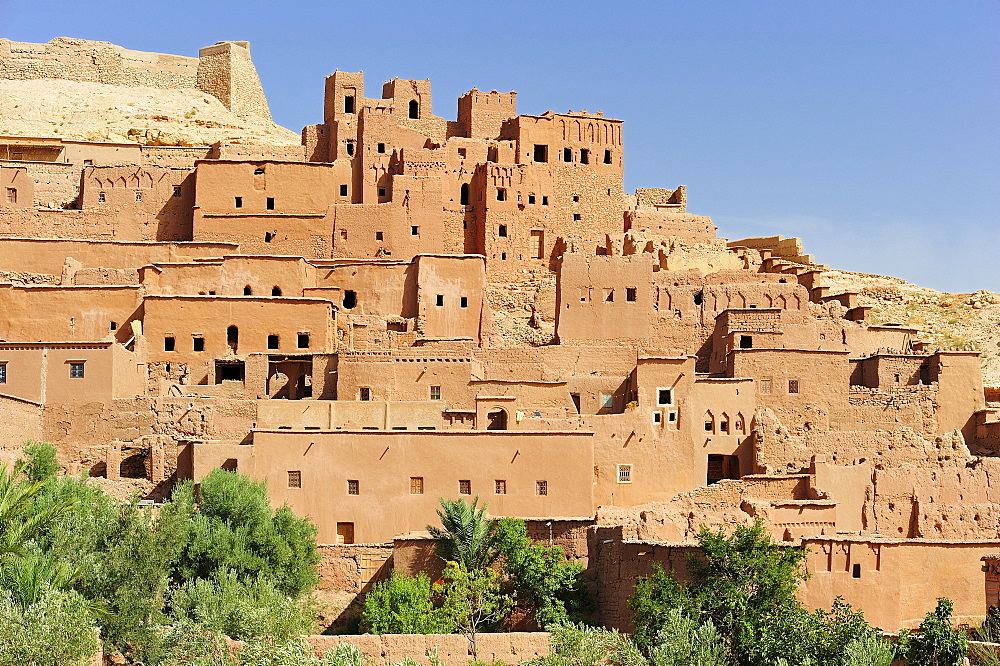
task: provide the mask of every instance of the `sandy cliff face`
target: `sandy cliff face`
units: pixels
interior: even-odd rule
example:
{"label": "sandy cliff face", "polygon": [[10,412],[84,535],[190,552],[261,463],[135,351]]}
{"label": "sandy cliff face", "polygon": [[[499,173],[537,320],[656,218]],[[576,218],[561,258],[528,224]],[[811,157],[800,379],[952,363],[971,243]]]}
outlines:
{"label": "sandy cliff face", "polygon": [[301,143],[298,134],[255,116],[241,117],[229,110],[215,97],[193,88],[173,89],[123,86],[56,79],[0,80],[0,134],[27,136],[53,136],[62,138],[97,141],[133,141],[145,145],[207,145],[219,141],[232,141],[278,145],[295,145]]}

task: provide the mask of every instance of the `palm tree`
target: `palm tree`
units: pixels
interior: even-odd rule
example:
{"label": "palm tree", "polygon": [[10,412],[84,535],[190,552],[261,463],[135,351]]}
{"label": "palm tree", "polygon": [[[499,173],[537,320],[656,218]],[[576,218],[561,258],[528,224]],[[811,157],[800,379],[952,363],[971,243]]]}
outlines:
{"label": "palm tree", "polygon": [[478,508],[478,495],[470,505],[463,499],[456,500],[440,499],[441,509],[437,511],[443,528],[428,526],[428,530],[437,541],[439,557],[447,561],[454,561],[464,570],[468,572],[486,568],[495,563],[500,556],[499,539],[497,533],[497,520],[486,517],[487,503]]}

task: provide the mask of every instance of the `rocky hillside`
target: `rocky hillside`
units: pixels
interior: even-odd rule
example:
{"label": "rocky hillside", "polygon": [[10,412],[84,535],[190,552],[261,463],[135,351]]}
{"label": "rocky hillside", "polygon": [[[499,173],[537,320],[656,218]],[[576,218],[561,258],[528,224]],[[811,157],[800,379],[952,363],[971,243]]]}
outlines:
{"label": "rocky hillside", "polygon": [[276,145],[296,145],[301,142],[298,134],[270,122],[256,118],[243,118],[230,111],[215,97],[195,89],[169,89],[130,87],[55,79],[0,80],[0,134],[27,136],[53,136],[62,138],[97,141],[131,141],[146,145],[208,145],[218,141],[230,141]]}

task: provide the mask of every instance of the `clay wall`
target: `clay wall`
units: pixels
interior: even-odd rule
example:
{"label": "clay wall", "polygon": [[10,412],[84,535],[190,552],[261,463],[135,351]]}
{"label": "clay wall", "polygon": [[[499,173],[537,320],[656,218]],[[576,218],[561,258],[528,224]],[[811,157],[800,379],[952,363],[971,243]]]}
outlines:
{"label": "clay wall", "polygon": [[90,166],[100,167],[106,166],[138,165],[144,163],[142,147],[136,143],[120,143],[62,140],[64,147],[63,157],[65,162],[73,165],[78,169]]}
{"label": "clay wall", "polygon": [[12,210],[33,208],[34,203],[34,182],[29,176],[26,168],[6,165],[0,163],[0,210]]}
{"label": "clay wall", "polygon": [[478,256],[455,257],[420,255],[415,260],[417,271],[417,292],[416,296],[418,333],[427,338],[467,339],[479,344],[482,339],[483,316],[486,275],[484,260]]}
{"label": "clay wall", "polygon": [[6,387],[0,387],[0,410],[3,414],[4,429],[0,429],[0,461],[4,460],[11,464],[18,458],[24,444],[28,441],[43,441],[42,424],[43,405],[8,394]]}
{"label": "clay wall", "polygon": [[442,417],[442,403],[436,400],[406,401],[312,400],[306,402],[273,400],[261,402],[258,408],[258,426],[264,429],[336,430],[343,429],[416,430],[440,429],[444,423]]}
{"label": "clay wall", "polygon": [[[206,296],[163,296],[149,295],[144,300],[143,332],[149,343],[149,363],[169,363],[191,384],[207,383],[218,359],[245,360],[252,354],[293,355],[301,356],[327,352],[333,349],[331,303],[319,299]],[[237,340],[234,348],[229,342],[229,329],[236,326]],[[269,336],[278,336],[277,347],[269,347]],[[195,351],[196,338],[201,340],[202,351]],[[306,335],[305,346],[300,346],[301,335]],[[173,351],[167,348],[173,338]]]}
{"label": "clay wall", "polygon": [[140,150],[142,158],[141,163],[165,167],[194,167],[199,160],[209,159],[213,147],[207,146],[159,146],[141,145]]}
{"label": "clay wall", "polygon": [[33,207],[56,209],[71,208],[79,193],[80,185],[80,167],[72,164],[48,162],[23,162],[7,160],[0,160],[0,167],[25,168],[28,177],[34,181],[34,191],[33,198],[29,200]]}
{"label": "clay wall", "polygon": [[17,317],[8,317],[0,320],[0,339],[11,341],[91,341],[112,339],[116,334],[123,333],[129,321],[139,317],[141,299],[137,287],[41,286],[24,286],[0,285],[0,310],[19,313]]}
{"label": "clay wall", "polygon": [[331,252],[332,221],[323,214],[253,214],[207,213],[195,208],[193,216],[193,230],[192,237],[195,241],[210,243],[237,242],[242,252],[247,254],[300,256],[308,260],[319,259],[329,259]]}
{"label": "clay wall", "polygon": [[[330,205],[336,201],[336,184],[332,165],[307,162],[206,160],[197,162],[196,196],[194,205],[206,213],[240,215],[323,214]],[[267,207],[270,198],[272,207]],[[237,206],[237,196],[241,200]]]}
{"label": "clay wall", "polygon": [[267,120],[271,119],[267,103],[255,68],[252,62],[248,42],[223,41],[211,46],[200,49],[196,75],[198,88],[216,97],[229,109],[240,116],[253,116]]}
{"label": "clay wall", "polygon": [[81,203],[84,211],[99,210],[121,216],[126,212],[130,221],[123,231],[130,232],[142,240],[173,241],[184,241],[192,239],[192,209],[195,199],[193,170],[189,168],[168,168],[148,166],[131,166],[87,167],[83,169]]}
{"label": "clay wall", "polygon": [[[287,502],[298,514],[311,516],[319,528],[319,541],[335,541],[339,523],[353,523],[354,542],[383,542],[415,526],[433,523],[440,497],[461,497],[459,480],[468,480],[470,494],[489,499],[491,514],[498,516],[581,516],[591,513],[592,433],[570,432],[355,431],[317,432],[258,430],[254,431],[254,476],[267,480],[272,500],[277,506]],[[300,487],[290,487],[288,471],[300,471]],[[422,478],[422,493],[411,493],[412,477]],[[359,495],[349,495],[348,480],[358,480]],[[505,480],[505,494],[496,494],[496,479]],[[546,481],[545,495],[538,495],[537,481]]]}
{"label": "clay wall", "polygon": [[303,145],[281,145],[247,144],[227,142],[217,142],[211,146],[209,151],[197,159],[203,159],[237,161],[278,161],[301,162],[306,161],[305,149]]}
{"label": "clay wall", "polygon": [[40,238],[0,238],[0,262],[7,271],[53,275],[61,275],[70,257],[85,267],[133,269],[156,262],[181,261],[198,257],[213,257],[234,252],[238,247],[232,244],[107,241]]}
{"label": "clay wall", "polygon": [[[839,596],[856,608],[863,608],[868,622],[886,631],[917,627],[926,613],[933,610],[939,597],[948,597],[954,604],[953,622],[978,625],[986,615],[986,602],[981,557],[997,550],[998,541],[910,541],[857,537],[804,538],[803,546],[809,549],[806,568],[812,576],[800,586],[799,598],[810,608],[829,608],[835,597]],[[915,576],[919,577],[920,584],[912,584]]]}
{"label": "clay wall", "polygon": [[[444,666],[461,666],[473,659],[469,640],[461,634],[428,634],[372,635],[359,635],[332,636],[322,635],[304,637],[318,657],[342,643],[348,643],[357,647],[365,660],[380,665],[387,665],[410,659],[421,666],[429,666],[428,654],[435,654]],[[534,659],[549,655],[549,633],[506,632],[477,634],[477,659],[490,664],[505,664],[512,666]]]}
{"label": "clay wall", "polygon": [[653,335],[651,316],[653,309],[653,297],[651,285],[652,263],[647,257],[639,256],[623,257],[603,257],[568,254],[563,256],[557,273],[556,334],[561,343],[617,344],[648,341]]}
{"label": "clay wall", "polygon": [[[145,365],[131,352],[111,343],[0,343],[0,364],[5,366],[4,392],[8,395],[41,404],[52,405],[92,402],[111,403],[114,399],[131,397],[141,394],[144,384]],[[70,365],[83,366],[81,371],[75,371]]]}
{"label": "clay wall", "polygon": [[[406,317],[411,318],[416,316],[417,271],[415,263],[408,261],[388,261],[354,262],[347,261],[339,263],[312,262],[316,266],[317,288],[305,291],[303,295],[325,298],[335,303],[343,312],[361,316],[372,315],[383,317]],[[353,303],[348,293],[353,291]]]}
{"label": "clay wall", "polygon": [[496,91],[486,92],[474,88],[458,98],[458,108],[457,119],[465,137],[477,139],[496,139],[500,137],[504,124],[517,116],[516,105],[516,92],[500,93]]}
{"label": "clay wall", "polygon": [[316,269],[300,257],[254,256],[227,255],[220,260],[185,263],[159,263],[140,269],[140,276],[147,293],[155,295],[190,295],[214,293],[223,296],[277,296],[300,297],[316,284]]}
{"label": "clay wall", "polygon": [[625,211],[625,231],[631,231],[637,236],[675,237],[689,243],[699,243],[715,239],[717,230],[710,217],[685,213],[681,210],[665,210],[658,208],[640,208],[633,210]]}

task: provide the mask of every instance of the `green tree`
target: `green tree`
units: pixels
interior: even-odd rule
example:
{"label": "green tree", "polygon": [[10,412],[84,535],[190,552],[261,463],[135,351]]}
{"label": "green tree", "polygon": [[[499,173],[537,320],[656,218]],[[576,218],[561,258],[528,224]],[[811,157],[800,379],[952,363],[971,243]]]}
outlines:
{"label": "green tree", "polygon": [[[299,518],[286,506],[273,511],[270,505],[265,482],[257,482],[237,473],[216,469],[202,480],[197,506],[188,524],[186,541],[177,566],[175,579],[179,582],[196,578],[210,579],[215,571],[226,569],[233,571],[243,582],[264,578],[273,582],[277,589],[289,596],[298,597],[313,587],[318,581],[317,567],[319,560],[315,539],[316,529],[307,518]],[[190,507],[194,505],[192,483],[186,482],[176,488],[172,497],[174,505]]]}
{"label": "green tree", "polygon": [[428,530],[437,541],[438,553],[446,562],[455,562],[467,572],[491,566],[496,562],[500,555],[499,544],[497,533],[497,521],[486,516],[488,505],[484,503],[482,507],[478,507],[478,495],[470,504],[463,499],[456,500],[440,499],[441,508],[437,512],[443,527],[427,526]]}
{"label": "green tree", "polygon": [[531,610],[537,623],[543,627],[553,624],[579,621],[581,612],[593,603],[583,575],[584,568],[581,564],[568,561],[561,547],[536,544],[529,539],[524,521],[519,519],[505,518],[499,520],[496,529],[502,570],[508,587],[512,589],[519,604]]}
{"label": "green tree", "polygon": [[444,601],[442,608],[444,614],[469,641],[473,659],[477,658],[477,636],[481,633],[495,630],[513,607],[513,599],[502,593],[499,572],[486,568],[467,570],[455,562],[448,562],[442,575],[446,583],[444,587]]}
{"label": "green tree", "polygon": [[967,636],[963,630],[952,627],[951,620],[953,604],[949,599],[940,598],[934,611],[928,612],[915,635],[908,632],[902,633],[900,639],[900,653],[907,659],[909,666],[959,666],[963,664],[968,648]]}
{"label": "green tree", "polygon": [[451,633],[454,628],[441,609],[435,608],[431,582],[426,574],[421,573],[413,578],[398,571],[394,571],[389,579],[375,584],[365,598],[361,621],[362,628],[366,633],[381,634],[412,634]]}
{"label": "green tree", "polygon": [[36,482],[47,481],[55,477],[61,467],[58,462],[56,447],[46,442],[35,442],[30,440],[25,444],[23,452],[28,458],[20,463],[21,470],[29,481]]}

